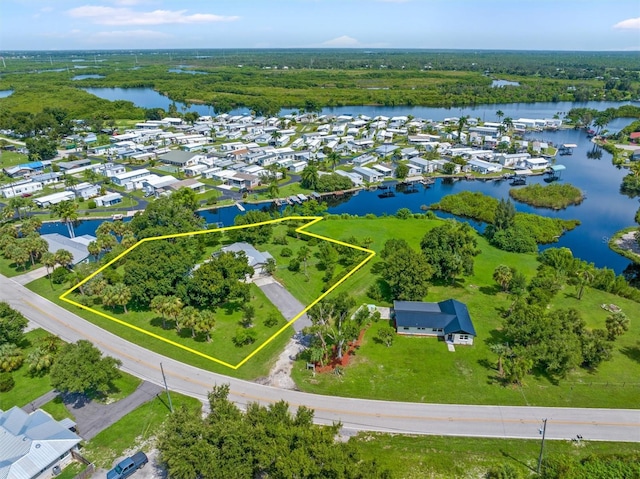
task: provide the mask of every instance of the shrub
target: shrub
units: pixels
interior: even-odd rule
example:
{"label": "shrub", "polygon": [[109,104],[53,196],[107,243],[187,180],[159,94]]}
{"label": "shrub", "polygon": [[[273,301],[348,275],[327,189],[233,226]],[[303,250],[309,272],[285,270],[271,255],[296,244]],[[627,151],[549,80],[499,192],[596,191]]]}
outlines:
{"label": "shrub", "polygon": [[93,200],[89,200],[87,204],[87,208],[90,209],[96,209],[97,207],[97,203]]}
{"label": "shrub", "polygon": [[401,208],[397,211],[395,216],[399,219],[408,219],[412,217],[413,215],[410,209],[406,208]]}
{"label": "shrub", "polygon": [[292,250],[289,248],[283,248],[280,254],[281,254],[282,257],[291,257],[293,254]]}
{"label": "shrub", "polygon": [[284,236],[277,236],[273,238],[272,243],[276,245],[287,245],[288,243],[287,237],[283,235]]}
{"label": "shrub", "polygon": [[236,332],[232,340],[235,345],[239,347],[255,342],[257,338],[257,334],[255,330],[251,329],[241,328],[237,328]]}
{"label": "shrub", "polygon": [[299,272],[300,270],[300,262],[297,258],[293,258],[290,262],[288,266],[288,270],[292,272]]}
{"label": "shrub", "polygon": [[53,283],[58,284],[63,284],[67,279],[69,274],[69,270],[64,267],[60,266],[57,266],[51,274],[51,279]]}
{"label": "shrub", "polygon": [[264,321],[265,326],[270,328],[278,324],[279,320],[276,314],[272,312],[267,317]]}
{"label": "shrub", "polygon": [[12,376],[9,372],[3,372],[1,373],[0,374],[0,392],[7,392],[11,390],[15,386],[15,382]]}

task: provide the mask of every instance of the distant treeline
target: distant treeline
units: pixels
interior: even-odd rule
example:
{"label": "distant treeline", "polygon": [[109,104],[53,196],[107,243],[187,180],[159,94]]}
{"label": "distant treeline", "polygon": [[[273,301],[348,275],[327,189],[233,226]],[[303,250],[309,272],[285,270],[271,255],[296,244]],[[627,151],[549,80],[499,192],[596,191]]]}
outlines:
{"label": "distant treeline", "polygon": [[[212,104],[219,113],[246,106],[259,114],[273,114],[286,107],[315,111],[323,107],[354,105],[459,106],[481,104],[552,101],[627,100],[640,97],[640,73],[633,68],[635,57],[630,53],[507,52],[364,50],[230,50],[194,51],[181,50],[125,54],[118,52],[94,54],[90,52],[27,55],[24,59],[6,57],[7,67],[0,78],[0,89],[11,89],[20,94],[27,88],[78,87],[150,87],[179,102]],[[504,79],[518,82],[520,86],[491,87],[493,79]],[[71,81],[72,76],[79,74],[103,74],[106,78]],[[178,67],[207,73],[194,75],[167,71]],[[81,70],[72,68],[79,65],[85,67]]]}

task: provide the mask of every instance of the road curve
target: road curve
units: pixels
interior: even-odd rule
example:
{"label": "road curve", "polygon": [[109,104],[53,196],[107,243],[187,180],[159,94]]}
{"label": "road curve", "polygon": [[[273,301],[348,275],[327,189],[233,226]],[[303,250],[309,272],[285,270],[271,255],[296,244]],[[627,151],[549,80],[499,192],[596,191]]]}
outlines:
{"label": "road curve", "polygon": [[229,377],[193,367],[140,347],[104,330],[29,290],[15,281],[0,275],[0,299],[20,311],[33,323],[71,343],[84,338],[93,343],[105,353],[121,360],[123,370],[140,378],[162,385],[160,366],[162,362],[170,390],[206,401],[208,392],[215,383],[229,383],[231,392],[230,398],[242,407],[249,402],[271,403],[283,399],[293,406],[304,405],[315,410],[316,422],[327,424],[340,420],[345,428],[359,431],[508,438],[538,438],[542,419],[547,418],[547,439],[570,439],[580,435],[586,440],[596,440],[640,442],[640,410],[460,405],[431,404],[369,400],[318,395],[279,389]]}

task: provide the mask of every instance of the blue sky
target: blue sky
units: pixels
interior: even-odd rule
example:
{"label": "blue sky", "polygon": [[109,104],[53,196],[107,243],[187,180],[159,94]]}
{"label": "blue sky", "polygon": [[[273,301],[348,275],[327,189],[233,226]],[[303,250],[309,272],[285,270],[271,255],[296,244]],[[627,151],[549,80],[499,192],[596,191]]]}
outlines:
{"label": "blue sky", "polygon": [[640,50],[640,0],[0,0],[0,50],[133,49],[188,48],[412,48],[550,50]]}

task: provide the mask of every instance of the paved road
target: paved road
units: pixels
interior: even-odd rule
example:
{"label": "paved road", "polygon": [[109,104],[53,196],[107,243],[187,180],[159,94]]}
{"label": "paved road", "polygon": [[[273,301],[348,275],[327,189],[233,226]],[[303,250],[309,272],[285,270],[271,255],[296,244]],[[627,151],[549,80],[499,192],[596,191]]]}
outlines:
{"label": "paved road", "polygon": [[283,399],[293,406],[305,405],[315,410],[316,421],[325,424],[340,420],[347,429],[403,433],[518,438],[538,438],[542,418],[548,418],[547,437],[551,439],[572,439],[579,433],[586,440],[640,441],[640,410],[628,410],[454,405],[391,402],[323,396],[273,388],[216,374],[189,366],[137,346],[99,328],[70,312],[31,292],[13,280],[0,276],[0,300],[4,300],[20,311],[31,321],[67,341],[75,341],[82,338],[90,340],[105,353],[121,359],[124,371],[161,386],[160,362],[163,364],[170,389],[206,401],[206,396],[212,385],[218,383],[230,383],[230,398],[241,406],[254,401],[268,403]]}

